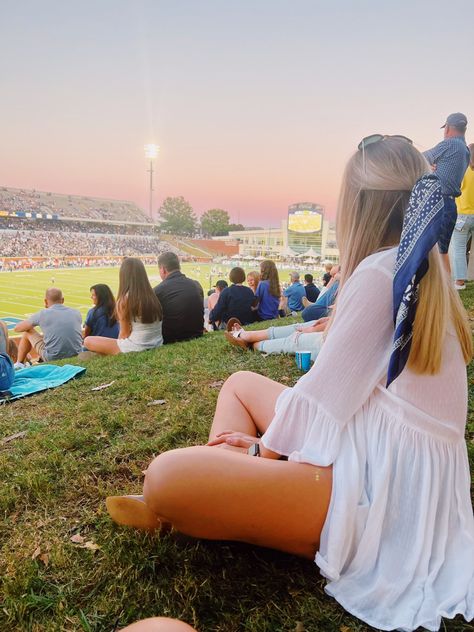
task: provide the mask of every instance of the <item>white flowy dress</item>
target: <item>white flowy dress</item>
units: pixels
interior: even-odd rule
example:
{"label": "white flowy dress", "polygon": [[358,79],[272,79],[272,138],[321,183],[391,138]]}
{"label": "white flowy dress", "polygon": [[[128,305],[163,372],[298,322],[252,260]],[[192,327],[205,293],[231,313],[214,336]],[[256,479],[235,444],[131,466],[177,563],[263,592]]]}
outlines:
{"label": "white flowy dress", "polygon": [[387,390],[385,384],[394,331],[392,313],[392,285],[396,248],[368,256],[341,289],[334,321],[314,366],[291,388],[285,389],[277,400],[274,418],[262,440],[266,447],[288,457],[293,461],[333,467],[333,484],[330,504],[315,561],[328,581],[326,591],[348,611],[378,629],[411,631],[421,626],[433,631],[440,629],[441,617],[451,618],[460,612],[469,621],[474,617],[474,521],[470,496],[470,473],[464,436],[467,410],[467,388],[466,371],[458,339],[450,326],[445,337],[441,372],[435,376],[417,375],[406,368]]}

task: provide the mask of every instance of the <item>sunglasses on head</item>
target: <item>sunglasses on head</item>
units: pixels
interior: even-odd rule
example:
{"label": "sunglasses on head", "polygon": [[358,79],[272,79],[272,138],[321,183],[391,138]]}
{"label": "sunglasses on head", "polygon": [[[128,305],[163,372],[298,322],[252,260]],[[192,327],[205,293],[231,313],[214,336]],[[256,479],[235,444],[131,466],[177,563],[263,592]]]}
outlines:
{"label": "sunglasses on head", "polygon": [[361,140],[358,146],[358,150],[363,150],[368,146],[387,139],[396,139],[405,141],[412,145],[413,141],[407,137],[402,135],[391,135],[373,134],[366,137]]}

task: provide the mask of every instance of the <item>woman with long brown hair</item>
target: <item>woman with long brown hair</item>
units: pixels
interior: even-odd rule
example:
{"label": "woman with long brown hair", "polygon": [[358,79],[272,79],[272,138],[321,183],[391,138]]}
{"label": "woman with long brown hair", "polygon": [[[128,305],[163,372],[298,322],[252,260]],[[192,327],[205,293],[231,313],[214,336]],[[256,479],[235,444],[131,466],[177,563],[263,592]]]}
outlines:
{"label": "woman with long brown hair", "polygon": [[116,304],[116,313],[120,328],[119,338],[116,340],[100,336],[89,336],[84,339],[84,345],[88,350],[107,355],[140,351],[158,347],[163,344],[162,331],[162,307],[150,284],[145,268],[141,260],[136,258],[125,258],[122,263],[119,274],[119,287]]}
{"label": "woman with long brown hair", "polygon": [[327,580],[326,592],[353,614],[377,629],[413,631],[421,626],[438,631],[442,618],[461,614],[469,621],[474,617],[474,522],[470,497],[470,476],[464,435],[467,410],[466,364],[472,357],[472,341],[467,316],[441,262],[437,244],[444,209],[439,179],[429,172],[428,163],[406,138],[375,135],[362,140],[345,171],[336,221],[342,273],[340,289],[326,339],[311,370],[290,388],[255,373],[239,372],[229,377],[220,392],[208,445],[175,450],[159,455],[147,469],[142,496],[109,498],[106,505],[116,522],[153,530],[168,522],[184,533],[200,538],[243,541],[313,558]]}
{"label": "woman with long brown hair", "polygon": [[265,260],[261,262],[260,269],[261,274],[259,283],[255,294],[259,302],[257,313],[258,320],[269,320],[277,318],[281,292],[280,287],[278,271],[275,264],[272,260]]}

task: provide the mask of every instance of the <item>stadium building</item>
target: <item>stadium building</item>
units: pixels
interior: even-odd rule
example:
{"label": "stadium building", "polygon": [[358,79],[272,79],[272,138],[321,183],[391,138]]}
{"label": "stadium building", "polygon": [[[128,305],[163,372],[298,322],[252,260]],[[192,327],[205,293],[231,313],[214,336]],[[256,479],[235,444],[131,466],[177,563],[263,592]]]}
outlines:
{"label": "stadium building", "polygon": [[244,256],[278,258],[305,255],[321,261],[325,260],[337,263],[339,259],[339,252],[336,245],[335,228],[324,216],[324,209],[321,205],[303,202],[289,205],[287,219],[281,220],[281,228],[252,229],[241,231],[231,231],[226,239],[233,239],[239,243],[239,255]]}

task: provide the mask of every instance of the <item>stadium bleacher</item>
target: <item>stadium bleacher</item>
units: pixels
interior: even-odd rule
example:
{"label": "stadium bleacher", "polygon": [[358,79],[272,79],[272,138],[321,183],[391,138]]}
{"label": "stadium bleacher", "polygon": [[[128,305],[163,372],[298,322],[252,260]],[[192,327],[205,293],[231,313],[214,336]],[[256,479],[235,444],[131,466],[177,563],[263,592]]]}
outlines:
{"label": "stadium bleacher", "polygon": [[[59,194],[19,189],[0,187],[0,257],[11,259],[55,258],[59,267],[67,257],[95,257],[156,256],[167,249],[182,255],[181,250],[160,239],[157,228],[137,205],[131,202]],[[24,267],[22,262],[14,263],[3,261],[0,269]]]}
{"label": "stadium bleacher", "polygon": [[109,220],[122,222],[151,223],[150,219],[134,202],[90,197],[86,196],[70,195],[7,187],[0,187],[0,213],[38,213],[44,216],[48,215],[64,219],[84,219],[104,221]]}

